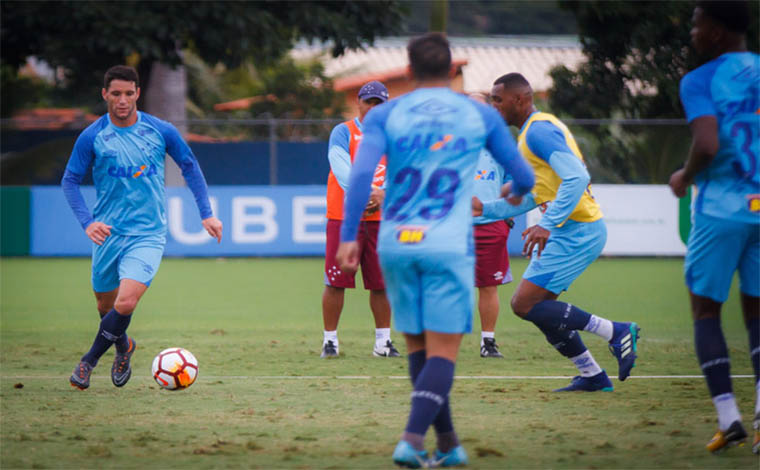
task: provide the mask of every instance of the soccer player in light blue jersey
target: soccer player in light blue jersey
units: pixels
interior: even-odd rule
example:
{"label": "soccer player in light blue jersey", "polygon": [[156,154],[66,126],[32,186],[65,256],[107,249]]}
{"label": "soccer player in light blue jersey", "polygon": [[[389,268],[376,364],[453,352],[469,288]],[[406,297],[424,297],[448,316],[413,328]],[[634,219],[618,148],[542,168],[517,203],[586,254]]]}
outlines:
{"label": "soccer player in light blue jersey", "polygon": [[[110,375],[116,387],[125,386],[131,375],[130,360],[136,346],[135,341],[127,336],[126,331],[138,302],[149,286],[159,267],[165,243],[166,227],[164,161],[166,152],[177,162],[199,208],[203,226],[212,237],[221,240],[222,224],[212,213],[204,177],[192,152],[173,125],[148,114],[137,111],[136,105],[140,92],[138,75],[133,67],[115,66],[106,71],[102,93],[108,112],[84,130],[77,139],[62,180],[63,190],[69,204],[86,234],[93,242],[92,269],[92,283],[101,319],[100,326],[91,348],[81,359],[70,379],[71,385],[83,390],[89,387],[90,376],[99,359],[113,343],[117,351]],[[97,197],[93,213],[88,209],[80,191],[80,184],[91,166]]]}
{"label": "soccer player in light blue jersey", "polygon": [[[400,465],[415,468],[425,465],[450,466],[468,463],[467,453],[459,443],[451,418],[449,392],[453,383],[455,363],[463,333],[471,332],[473,300],[474,266],[471,203],[475,169],[480,150],[485,146],[514,179],[509,200],[516,204],[533,185],[533,172],[518,153],[509,131],[493,109],[452,91],[449,87],[453,73],[449,43],[443,34],[433,33],[412,40],[408,45],[409,74],[415,85],[414,91],[376,107],[364,119],[364,136],[350,176],[337,258],[343,271],[354,272],[359,262],[357,236],[358,223],[368,199],[375,168],[384,153],[387,157],[386,193],[378,243],[378,251],[396,328],[404,334],[407,345],[410,375],[413,385],[410,414],[405,431],[393,454],[393,461]],[[437,432],[437,448],[431,463],[423,446],[424,436],[431,423]]]}
{"label": "soccer player in light blue jersey", "polygon": [[[536,183],[530,196],[526,198],[520,210],[528,210],[538,206],[542,212],[540,221],[523,232],[524,246],[523,253],[532,258],[511,300],[512,311],[524,320],[534,323],[558,352],[573,362],[579,372],[569,385],[555,391],[613,391],[613,386],[605,371],[600,367],[582,341],[578,331],[588,331],[608,340],[610,350],[618,362],[618,378],[622,381],[628,377],[637,357],[638,325],[632,322],[616,322],[588,313],[573,305],[556,300],[602,252],[607,234],[601,210],[591,191],[590,179],[579,148],[570,130],[553,115],[537,111],[533,103],[533,91],[528,81],[518,73],[509,73],[497,79],[492,89],[492,101],[507,123],[519,128],[518,149],[535,171]],[[486,216],[506,217],[514,214],[493,212],[494,205],[506,206],[499,201],[485,203],[483,209]]]}
{"label": "soccer player in light blue jersey", "polygon": [[697,190],[692,209],[692,224],[685,261],[685,278],[690,295],[696,353],[718,416],[718,431],[707,445],[709,451],[714,452],[739,444],[747,438],[732,389],[728,348],[721,327],[721,306],[727,300],[734,272],[739,271],[741,302],[749,338],[750,354],[756,382],[755,427],[754,453],[760,452],[760,283],[760,172],[757,165],[760,154],[760,55],[747,51],[745,36],[751,16],[746,1],[711,1],[697,3],[692,19],[691,40],[696,52],[709,61],[684,76],[680,83],[680,96],[692,134],[692,143],[685,166],[670,177],[670,185],[676,197],[683,197],[692,183],[696,184]]}
{"label": "soccer player in light blue jersey", "polygon": [[[510,228],[506,220],[478,215],[473,218],[475,249],[475,285],[478,291],[478,310],[480,318],[481,328],[480,356],[484,358],[503,358],[495,338],[495,329],[499,313],[498,287],[512,281],[509,257],[506,246]],[[501,188],[510,178],[502,166],[497,163],[486,149],[481,149],[476,168],[473,201],[500,199]],[[479,93],[471,93],[469,98],[487,105],[487,98]]]}

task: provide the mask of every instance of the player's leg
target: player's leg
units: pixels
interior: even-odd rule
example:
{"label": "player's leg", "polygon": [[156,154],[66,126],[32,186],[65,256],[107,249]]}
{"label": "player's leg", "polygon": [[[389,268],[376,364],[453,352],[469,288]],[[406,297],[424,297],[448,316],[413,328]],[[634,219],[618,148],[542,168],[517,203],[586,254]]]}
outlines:
{"label": "player's leg", "polygon": [[439,255],[424,261],[423,290],[423,327],[425,332],[426,361],[415,383],[412,399],[412,407],[403,439],[420,449],[428,427],[432,424],[436,431],[437,445],[434,466],[449,466],[467,463],[468,457],[457,436],[451,416],[449,392],[453,384],[455,364],[463,334],[472,331],[473,284],[474,280],[473,258],[459,255]]}
{"label": "player's leg", "polygon": [[474,231],[476,259],[475,266],[475,285],[478,289],[478,309],[481,322],[481,332],[480,353],[481,357],[503,358],[495,339],[495,328],[499,312],[499,300],[497,286],[511,282],[512,278],[509,266],[509,259],[506,247],[509,229],[504,221],[486,224],[474,225]]}
{"label": "player's leg", "polygon": [[[586,347],[578,333],[574,330],[560,329],[551,325],[544,325],[533,322],[544,334],[548,342],[561,354],[572,362],[579,372],[579,376],[574,377],[570,385],[555,391],[613,391],[613,386],[605,371],[603,371]],[[534,311],[536,306],[547,302],[556,301],[558,294],[525,279],[521,279],[511,301],[512,310],[522,318],[530,321],[527,317],[529,313]]]}
{"label": "player's leg", "polygon": [[344,302],[344,288],[355,288],[354,276],[341,271],[335,258],[340,240],[340,234],[341,220],[327,220],[326,231],[325,270],[324,275],[325,288],[322,295],[323,335],[323,341],[321,353],[321,358],[333,358],[339,356],[339,345],[337,329]]}
{"label": "player's leg", "polygon": [[748,331],[749,347],[752,365],[755,378],[755,385],[756,395],[753,424],[754,436],[752,449],[755,454],[760,453],[760,231],[755,226],[751,226],[748,232],[748,237],[745,249],[740,258],[739,269],[741,301],[745,325]]}
{"label": "player's leg", "polygon": [[[96,299],[98,312],[101,319],[112,309],[113,309],[116,298],[118,294],[118,288],[108,292],[94,292]],[[127,335],[121,335],[114,344],[116,351],[124,353],[130,349],[129,339]]]}
{"label": "player's leg", "polygon": [[377,357],[400,357],[399,353],[391,339],[391,308],[386,295],[385,284],[379,262],[377,251],[377,239],[379,228],[379,222],[371,221],[361,223],[358,239],[362,250],[360,260],[362,275],[365,289],[370,290],[369,301],[375,324],[375,342],[372,354]]}
{"label": "player's leg", "polygon": [[[553,232],[540,258],[532,260],[522,279],[558,295],[569,287],[601,253],[606,241],[606,227],[602,219],[591,223],[569,222],[563,227]],[[533,304],[523,303],[514,311],[524,319],[532,322],[544,331],[583,330],[591,332],[607,340],[611,351],[618,361],[619,371],[618,379],[622,381],[628,377],[637,357],[637,346],[640,328],[635,322],[615,322],[589,313],[571,304],[555,300],[557,298],[542,300]]]}
{"label": "player's leg", "polygon": [[[119,282],[118,263],[121,250],[124,244],[124,237],[116,235],[111,235],[100,245],[93,245],[91,280],[96,297],[101,318],[98,331],[91,347],[87,354],[81,358],[70,378],[70,385],[83,390],[89,387],[92,370],[97,365],[97,361],[113,342],[101,334],[104,327],[104,320],[108,313],[113,307],[114,296],[109,294],[118,292]],[[103,303],[99,297],[102,293]],[[103,309],[108,308],[104,314]]]}
{"label": "player's leg", "polygon": [[753,424],[754,436],[752,447],[752,451],[757,454],[760,454],[760,297],[749,295],[743,293],[741,298],[745,324],[748,332],[750,354],[755,380],[755,387],[756,395]]}
{"label": "player's leg", "polygon": [[707,445],[708,450],[715,452],[743,442],[746,437],[738,407],[732,389],[729,353],[721,326],[721,306],[727,299],[734,273],[739,267],[747,236],[741,224],[696,213],[688,242],[684,268],[686,283],[690,293],[691,310],[694,322],[694,338],[697,358],[706,380],[710,395],[718,415],[719,430]]}

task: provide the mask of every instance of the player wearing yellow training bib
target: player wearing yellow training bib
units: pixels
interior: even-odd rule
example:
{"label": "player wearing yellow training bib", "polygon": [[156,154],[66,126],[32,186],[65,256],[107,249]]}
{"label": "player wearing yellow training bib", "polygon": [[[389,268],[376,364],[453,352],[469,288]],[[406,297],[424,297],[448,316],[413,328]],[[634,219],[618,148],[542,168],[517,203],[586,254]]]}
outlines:
{"label": "player wearing yellow training bib", "polygon": [[[524,212],[538,206],[542,212],[541,221],[522,232],[525,242],[523,253],[532,258],[511,301],[512,309],[516,315],[535,324],[558,351],[574,363],[580,374],[573,379],[570,385],[556,391],[612,391],[613,386],[605,371],[601,369],[583,343],[577,331],[586,330],[604,338],[610,343],[610,350],[618,360],[619,380],[626,380],[635,363],[639,328],[636,323],[614,322],[588,313],[572,305],[555,300],[601,253],[606,241],[607,233],[600,207],[594,199],[589,185],[590,179],[580,151],[569,129],[553,115],[537,111],[533,105],[532,88],[522,75],[512,72],[497,79],[492,90],[492,102],[508,124],[519,127],[518,149],[534,170],[536,180],[531,199],[526,197],[520,211]],[[489,201],[482,204],[482,215],[504,218],[516,215],[516,210],[507,211],[505,202]]]}

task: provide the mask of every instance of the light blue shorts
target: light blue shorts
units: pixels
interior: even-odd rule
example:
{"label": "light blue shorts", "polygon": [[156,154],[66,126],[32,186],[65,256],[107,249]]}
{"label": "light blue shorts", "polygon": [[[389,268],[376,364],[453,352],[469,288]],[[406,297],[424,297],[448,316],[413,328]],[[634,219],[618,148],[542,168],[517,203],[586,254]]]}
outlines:
{"label": "light blue shorts", "polygon": [[523,278],[556,294],[568,289],[572,283],[601,253],[605,245],[607,237],[607,231],[605,222],[601,219],[594,222],[577,222],[568,220],[564,226],[553,230],[540,257],[536,258],[535,249],[528,267],[524,273]]}
{"label": "light blue shorts", "polygon": [[380,252],[379,257],[386,286],[386,291],[393,313],[395,329],[404,333],[416,335],[426,330],[441,333],[468,333],[472,330],[474,271],[474,256],[448,253],[423,253],[417,254]]}
{"label": "light blue shorts", "polygon": [[760,225],[717,218],[696,212],[693,217],[693,222],[688,242],[684,268],[686,284],[693,294],[709,298],[722,303],[727,300],[734,274],[738,269],[740,281],[740,291],[745,294],[756,297],[760,296]]}
{"label": "light blue shorts", "polygon": [[110,292],[118,287],[121,279],[129,279],[137,281],[149,286],[159,267],[162,257],[166,240],[164,235],[126,236],[113,234],[108,236],[102,245],[93,244],[92,265],[92,284],[95,292]]}

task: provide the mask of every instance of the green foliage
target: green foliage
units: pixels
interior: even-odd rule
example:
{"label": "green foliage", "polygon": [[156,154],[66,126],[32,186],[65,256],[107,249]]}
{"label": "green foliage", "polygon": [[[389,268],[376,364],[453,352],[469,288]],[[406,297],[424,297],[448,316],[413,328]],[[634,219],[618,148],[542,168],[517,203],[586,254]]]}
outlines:
{"label": "green foliage", "polygon": [[176,66],[183,62],[180,50],[187,49],[194,51],[203,61],[213,64],[220,62],[233,69],[249,59],[258,64],[274,63],[299,39],[331,42],[333,54],[338,55],[348,48],[357,48],[379,35],[395,33],[405,10],[398,0],[385,0],[369,2],[326,1],[191,2],[187,1],[148,2],[135,0],[114,2],[68,0],[32,2],[6,1],[0,3],[0,39],[3,45],[2,64],[17,68],[30,56],[36,56],[55,67],[63,67],[68,78],[62,85],[69,89],[92,89],[94,84],[100,83],[105,69],[128,60],[139,63],[143,82],[149,78],[145,72],[154,60]]}
{"label": "green foliage", "polygon": [[[574,72],[561,65],[551,72],[554,83],[549,95],[550,107],[560,114],[577,118],[677,119],[683,117],[678,90],[679,81],[684,74],[698,65],[699,61],[690,45],[691,16],[694,6],[693,2],[670,1],[642,1],[638,2],[595,0],[591,1],[560,1],[561,7],[575,15],[586,61]],[[685,126],[601,126],[587,129],[586,138],[592,142],[591,150],[584,148],[584,153],[591,162],[590,167],[598,182],[666,183],[671,172],[680,166],[685,157],[689,139]],[[758,51],[758,24],[755,20],[748,35],[750,50]],[[759,4],[751,2],[755,19]]]}
{"label": "green foliage", "polygon": [[[66,381],[80,355],[91,343],[99,320],[90,286],[90,259],[4,259],[0,265],[0,443],[0,468],[146,468],[375,469],[392,467],[390,455],[406,422],[410,389],[406,360],[372,358],[374,327],[364,289],[348,290],[339,330],[342,357],[332,361],[318,358],[323,333],[320,309],[323,259],[166,259],[138,308],[128,330],[138,342],[131,381],[123,388],[113,388],[109,375],[113,352],[108,351],[94,371],[88,391],[73,390]],[[643,327],[639,361],[632,377],[622,383],[614,379],[614,393],[555,394],[550,391],[569,382],[569,378],[541,379],[536,376],[574,376],[572,363],[558,354],[533,325],[510,314],[508,304],[516,283],[498,287],[502,308],[495,335],[506,360],[480,359],[478,332],[465,336],[457,364],[457,379],[452,390],[452,411],[458,433],[475,469],[534,468],[636,468],[757,469],[757,459],[746,445],[716,457],[703,450],[716,428],[715,413],[693,352],[692,327],[680,259],[602,259],[593,264],[560,298],[603,316],[637,321]],[[151,360],[161,349],[182,346],[196,354],[200,367],[198,382],[185,391],[162,392],[149,376]],[[735,374],[752,374],[736,286],[724,308],[723,326]],[[613,377],[617,368],[604,340],[584,332],[582,337],[601,366]],[[754,380],[748,377],[734,379],[734,391],[745,418],[753,416]],[[514,258],[512,269],[517,280],[527,266],[525,260]],[[645,375],[688,375],[695,377],[647,379]],[[435,437],[431,429],[426,445],[431,450]],[[505,380],[495,376],[530,376]],[[393,336],[405,353],[399,333]]]}

